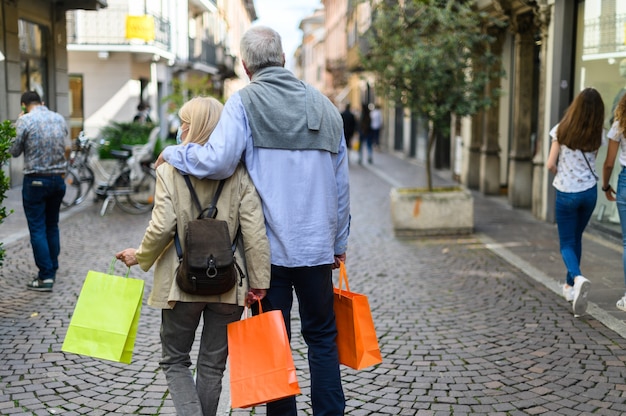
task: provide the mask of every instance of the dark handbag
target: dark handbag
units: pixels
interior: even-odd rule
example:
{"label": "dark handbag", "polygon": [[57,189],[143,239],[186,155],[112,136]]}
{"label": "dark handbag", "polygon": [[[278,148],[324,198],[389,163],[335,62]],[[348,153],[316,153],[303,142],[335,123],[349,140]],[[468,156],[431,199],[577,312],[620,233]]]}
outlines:
{"label": "dark handbag", "polygon": [[179,260],[179,266],[176,273],[176,281],[180,289],[186,293],[198,295],[218,295],[228,292],[236,284],[238,273],[243,281],[243,275],[234,258],[239,231],[233,243],[230,239],[228,224],[224,221],[215,219],[217,212],[216,204],[224,184],[224,180],[220,181],[218,188],[209,207],[203,210],[188,176],[184,176],[193,200],[200,213],[198,217],[187,224],[185,235],[185,248],[184,253],[181,248],[178,232],[175,233],[174,241]]}

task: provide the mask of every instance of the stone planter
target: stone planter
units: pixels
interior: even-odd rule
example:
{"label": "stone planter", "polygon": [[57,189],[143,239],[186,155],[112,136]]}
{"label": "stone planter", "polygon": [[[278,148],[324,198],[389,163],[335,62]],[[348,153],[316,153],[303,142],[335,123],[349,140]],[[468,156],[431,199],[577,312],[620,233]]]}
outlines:
{"label": "stone planter", "polygon": [[467,189],[461,187],[443,188],[436,189],[431,192],[425,189],[415,188],[391,188],[391,215],[395,235],[400,238],[407,238],[423,236],[452,235],[472,234],[474,227],[474,218],[473,197]]}

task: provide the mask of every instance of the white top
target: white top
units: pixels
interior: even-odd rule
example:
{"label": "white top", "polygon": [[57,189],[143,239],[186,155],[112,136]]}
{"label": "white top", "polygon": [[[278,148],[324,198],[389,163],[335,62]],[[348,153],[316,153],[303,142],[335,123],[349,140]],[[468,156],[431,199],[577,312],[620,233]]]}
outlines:
{"label": "white top", "polygon": [[[596,171],[596,159],[597,151],[593,152],[583,152],[579,150],[573,150],[560,143],[560,149],[557,167],[557,172],[553,181],[553,186],[559,191],[568,193],[581,192],[589,189],[597,185],[598,175]],[[550,134],[553,142],[558,140],[556,135],[558,124],[551,129]],[[602,144],[606,143],[603,135]]]}
{"label": "white top", "polygon": [[626,166],[626,139],[624,136],[624,132],[620,131],[619,122],[615,120],[607,134],[608,139],[613,141],[620,142],[620,146],[619,161],[621,166]]}
{"label": "white top", "polygon": [[370,127],[373,129],[381,129],[382,125],[382,113],[379,109],[375,108],[376,109],[371,110],[370,114],[371,122]]}

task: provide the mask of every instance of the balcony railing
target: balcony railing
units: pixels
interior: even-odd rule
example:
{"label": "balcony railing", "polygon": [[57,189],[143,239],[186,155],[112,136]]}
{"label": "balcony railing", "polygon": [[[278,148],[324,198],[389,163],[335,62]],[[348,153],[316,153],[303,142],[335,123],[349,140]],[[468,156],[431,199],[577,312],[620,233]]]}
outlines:
{"label": "balcony railing", "polygon": [[585,19],[583,41],[583,55],[609,55],[614,53],[626,51],[625,37],[626,23],[626,14],[609,15],[591,19]]}
{"label": "balcony railing", "polygon": [[215,67],[223,78],[229,78],[235,76],[234,67],[235,58],[227,53],[225,49],[222,45],[216,45],[204,40],[189,38],[189,60],[192,62],[196,62]]}
{"label": "balcony railing", "polygon": [[171,50],[170,29],[170,23],[168,19],[152,14],[155,24],[155,37],[154,41],[145,42],[135,39],[126,39],[126,17],[128,14],[128,8],[119,7],[109,7],[95,12],[73,11],[67,12],[67,44],[84,45],[132,45],[142,44],[153,45],[168,51]]}
{"label": "balcony railing", "polygon": [[199,40],[200,39],[189,38],[189,60],[193,62],[199,62],[204,64],[213,66],[217,67],[218,64],[216,54],[216,45],[212,44],[207,41]]}

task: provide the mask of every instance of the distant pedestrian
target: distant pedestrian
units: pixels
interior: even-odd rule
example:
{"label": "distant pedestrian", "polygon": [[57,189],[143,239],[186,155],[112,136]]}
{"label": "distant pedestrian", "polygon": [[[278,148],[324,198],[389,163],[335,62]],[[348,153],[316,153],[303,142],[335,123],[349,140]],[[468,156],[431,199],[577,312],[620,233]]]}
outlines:
{"label": "distant pedestrian", "polygon": [[[117,253],[116,257],[130,267],[137,264],[146,272],[155,264],[153,289],[147,302],[150,306],[161,308],[161,329],[162,357],[160,363],[176,410],[178,415],[215,416],[217,411],[227,357],[227,325],[240,319],[245,304],[264,297],[270,282],[270,253],[260,198],[243,164],[238,164],[233,175],[226,180],[217,205],[216,219],[227,221],[232,240],[236,240],[239,228],[241,235],[236,253],[238,263],[246,273],[232,289],[220,295],[204,296],[185,293],[178,286],[175,277],[179,262],[173,239],[176,229],[182,237],[190,219],[196,218],[199,214],[191,200],[190,192],[181,173],[168,163],[157,167],[157,183],[154,208],[151,219],[138,249],[128,248]],[[180,108],[181,125],[179,129],[182,142],[204,145],[217,123],[223,107],[216,99],[208,97],[195,97]],[[193,187],[202,206],[208,208],[220,181],[191,178]],[[190,370],[191,354],[196,332],[202,319],[203,324],[195,375]]]}
{"label": "distant pedestrian", "polygon": [[383,123],[382,114],[379,108],[376,104],[370,104],[370,123],[372,139],[371,140],[373,147],[379,147],[380,133]]}
{"label": "distant pedestrian", "polygon": [[133,117],[133,122],[142,124],[151,123],[152,123],[152,121],[149,112],[150,114],[150,107],[148,103],[142,101],[138,104],[137,109],[137,114]]}
{"label": "distant pedestrian", "polygon": [[350,109],[350,103],[347,103],[344,110],[341,114],[343,121],[344,136],[346,141],[346,145],[348,149],[351,149],[351,142],[355,132],[356,128],[356,119],[354,115]]}
{"label": "distant pedestrian", "polygon": [[369,164],[373,163],[373,150],[370,112],[369,111],[367,105],[364,104],[362,107],[362,112],[359,124],[359,158],[358,160],[359,164],[362,164],[362,160],[363,150],[366,146],[368,161]]}
{"label": "distant pedestrian", "polygon": [[[607,135],[609,140],[606,157],[603,165],[602,190],[608,200],[616,202],[617,208],[622,230],[623,250],[622,256],[623,260],[623,269],[625,284],[626,286],[626,140],[625,136],[626,132],[626,95],[623,95],[618,102],[613,116],[615,120],[612,125]],[[610,180],[618,151],[621,168],[618,178],[617,190],[614,190],[610,184]],[[616,302],[616,307],[622,311],[626,311],[626,293]]]}
{"label": "distant pedestrian", "polygon": [[550,132],[552,140],[547,167],[555,176],[552,184],[556,189],[556,198],[555,211],[558,230],[561,255],[567,270],[566,282],[563,286],[563,294],[566,299],[573,302],[572,308],[575,315],[579,316],[585,313],[590,285],[589,280],[582,276],[580,267],[582,252],[582,236],[596,205],[598,176],[595,170],[597,152],[603,141],[604,104],[598,91],[592,88],[586,88],[576,96],[560,121]]}
{"label": "distant pedestrian", "polygon": [[177,136],[181,123],[178,113],[176,110],[176,103],[170,102],[168,107],[169,113],[167,117],[168,129],[168,135],[167,139],[172,141],[176,141]]}
{"label": "distant pedestrian", "polygon": [[68,158],[71,148],[66,120],[59,114],[50,110],[44,105],[38,93],[30,91],[24,93],[21,98],[22,111],[16,123],[16,137],[9,151],[14,158],[24,153],[24,176],[22,190],[23,206],[30,234],[30,240],[36,265],[39,270],[37,277],[26,285],[28,290],[51,292],[55,282],[60,250],[59,214],[61,204],[66,188],[64,177]]}

